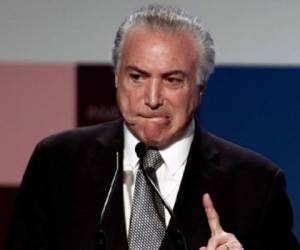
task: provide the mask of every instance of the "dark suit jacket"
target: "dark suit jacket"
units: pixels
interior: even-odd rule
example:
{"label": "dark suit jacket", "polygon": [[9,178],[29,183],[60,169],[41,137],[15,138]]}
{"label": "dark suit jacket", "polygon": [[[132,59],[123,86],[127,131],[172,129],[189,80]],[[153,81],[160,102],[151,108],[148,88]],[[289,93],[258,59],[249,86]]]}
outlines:
{"label": "dark suit jacket", "polygon": [[[100,125],[77,129],[48,137],[38,144],[31,158],[22,182],[7,247],[7,250],[35,250],[39,249],[64,250],[94,250],[96,245],[96,236],[99,229],[99,218],[116,166],[116,161],[122,162],[123,140],[122,121],[117,121]],[[197,128],[174,209],[180,227],[187,239],[189,249],[197,249],[207,243],[210,233],[202,203],[202,195],[206,192],[210,193],[220,217],[224,230],[235,234],[247,250],[284,250],[292,250],[299,249],[298,242],[291,232],[292,222],[292,212],[285,188],[284,174],[268,160],[255,153],[225,141]],[[107,250],[127,249],[122,191],[122,170],[101,226],[105,233]],[[176,226],[171,220],[161,249],[177,249],[174,234]],[[120,158],[116,159],[116,151],[120,152]]]}

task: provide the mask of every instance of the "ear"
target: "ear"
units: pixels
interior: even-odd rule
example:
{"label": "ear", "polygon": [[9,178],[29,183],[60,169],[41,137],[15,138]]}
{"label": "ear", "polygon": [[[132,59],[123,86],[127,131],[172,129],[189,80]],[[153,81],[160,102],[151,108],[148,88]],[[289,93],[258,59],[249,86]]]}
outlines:
{"label": "ear", "polygon": [[206,81],[202,81],[200,85],[200,95],[203,95],[206,89],[207,83]]}
{"label": "ear", "polygon": [[207,84],[206,81],[201,81],[199,85],[197,86],[199,86],[198,90],[199,92],[199,94],[200,100],[203,95],[206,89]]}
{"label": "ear", "polygon": [[201,80],[200,84],[195,85],[197,86],[197,90],[196,90],[198,93],[198,105],[200,105],[202,100],[202,98],[206,89],[206,82],[202,81]]}
{"label": "ear", "polygon": [[115,75],[115,88],[118,88],[118,76],[116,72]]}

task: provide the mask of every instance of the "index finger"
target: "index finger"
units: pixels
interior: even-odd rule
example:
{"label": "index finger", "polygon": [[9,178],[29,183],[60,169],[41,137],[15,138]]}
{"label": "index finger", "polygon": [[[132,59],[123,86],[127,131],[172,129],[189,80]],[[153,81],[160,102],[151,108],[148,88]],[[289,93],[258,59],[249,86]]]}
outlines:
{"label": "index finger", "polygon": [[205,210],[212,236],[214,236],[222,233],[223,231],[223,230],[220,223],[219,216],[216,210],[215,209],[212,201],[209,194],[207,193],[206,192],[203,196],[203,205]]}

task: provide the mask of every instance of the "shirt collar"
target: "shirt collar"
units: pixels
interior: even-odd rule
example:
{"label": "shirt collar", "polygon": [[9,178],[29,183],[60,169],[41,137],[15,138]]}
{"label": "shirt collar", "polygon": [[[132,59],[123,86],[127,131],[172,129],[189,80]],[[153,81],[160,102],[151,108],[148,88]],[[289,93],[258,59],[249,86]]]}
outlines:
{"label": "shirt collar", "polygon": [[[194,136],[195,125],[195,121],[193,119],[187,127],[179,139],[175,142],[166,148],[159,150],[160,153],[168,170],[171,174],[175,174],[178,169],[185,164],[189,153],[191,144]],[[128,161],[129,165],[134,168],[138,167],[138,163],[139,159],[136,154],[135,149],[136,144],[139,143],[138,138],[134,136],[124,123],[124,151],[125,157]]]}
{"label": "shirt collar", "polygon": [[179,139],[172,144],[166,148],[162,150],[160,150],[161,155],[164,160],[165,163],[168,170],[171,174],[175,174],[180,167],[184,165],[187,159],[190,149],[191,144],[194,136],[195,125],[195,121],[193,120],[192,120],[187,127]]}
{"label": "shirt collar", "polygon": [[[139,159],[136,154],[135,149],[136,146],[139,141],[131,132],[124,123],[124,153],[125,157],[123,158],[127,159],[129,166],[133,167],[131,168],[137,168]],[[124,167],[128,166],[127,165],[126,163]],[[130,170],[129,168],[128,170]]]}

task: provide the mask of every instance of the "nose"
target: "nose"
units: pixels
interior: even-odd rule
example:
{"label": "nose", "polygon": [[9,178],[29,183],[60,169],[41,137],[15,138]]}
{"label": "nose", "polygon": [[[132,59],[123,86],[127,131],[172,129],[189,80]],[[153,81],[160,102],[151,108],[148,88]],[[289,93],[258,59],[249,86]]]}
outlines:
{"label": "nose", "polygon": [[159,108],[162,104],[163,103],[162,96],[163,96],[161,84],[159,80],[151,80],[153,81],[149,81],[147,85],[147,88],[145,88],[145,104],[151,108],[151,109],[155,109]]}

